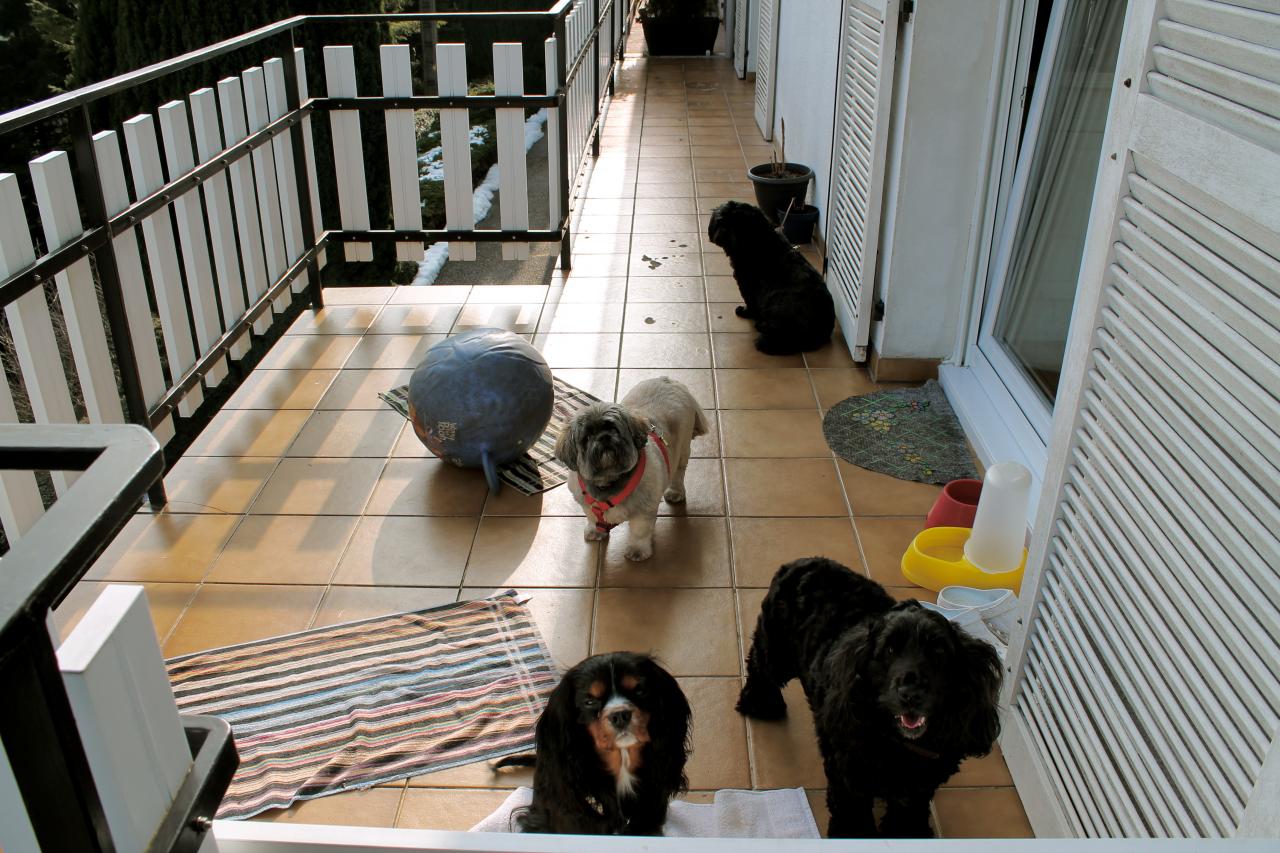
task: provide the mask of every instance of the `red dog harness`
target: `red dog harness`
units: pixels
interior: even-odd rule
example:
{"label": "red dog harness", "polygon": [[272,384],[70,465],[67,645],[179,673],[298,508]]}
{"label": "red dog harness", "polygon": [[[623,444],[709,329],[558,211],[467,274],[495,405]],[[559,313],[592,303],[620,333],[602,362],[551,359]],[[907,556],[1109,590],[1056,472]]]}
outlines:
{"label": "red dog harness", "polygon": [[[637,488],[643,476],[646,467],[647,453],[642,453],[638,463],[622,489],[617,493],[607,498],[597,498],[591,495],[583,478],[579,475],[580,490],[587,505],[596,518],[596,529],[601,532],[607,532],[618,525],[604,521],[606,512],[626,500]],[[670,474],[670,462],[667,446],[655,428],[649,431],[649,437],[660,451],[669,477]]]}

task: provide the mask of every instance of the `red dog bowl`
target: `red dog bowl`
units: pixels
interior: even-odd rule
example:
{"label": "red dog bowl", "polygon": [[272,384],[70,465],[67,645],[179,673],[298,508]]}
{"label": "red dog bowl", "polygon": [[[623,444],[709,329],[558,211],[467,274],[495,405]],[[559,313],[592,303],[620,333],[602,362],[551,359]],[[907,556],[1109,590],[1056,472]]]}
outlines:
{"label": "red dog bowl", "polygon": [[958,479],[946,484],[927,517],[925,529],[939,526],[972,528],[982,487],[982,481],[971,479]]}

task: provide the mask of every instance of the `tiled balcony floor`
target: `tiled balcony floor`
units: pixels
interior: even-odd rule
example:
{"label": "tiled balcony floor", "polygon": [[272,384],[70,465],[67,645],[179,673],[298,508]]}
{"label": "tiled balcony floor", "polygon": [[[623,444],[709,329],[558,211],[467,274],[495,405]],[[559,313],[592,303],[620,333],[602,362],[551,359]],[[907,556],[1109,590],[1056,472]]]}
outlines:
{"label": "tiled balcony floor", "polygon": [[[704,241],[706,213],[726,198],[753,200],[744,169],[769,157],[751,118],[751,87],[734,79],[728,61],[629,60],[585,200],[572,275],[546,286],[327,289],[324,312],[302,316],[166,478],[172,503],[163,515],[136,517],[59,614],[68,624],[103,581],[144,582],[165,654],[172,655],[518,587],[524,591],[559,664],[570,665],[592,651],[632,648],[655,650],[679,677],[695,708],[695,751],[689,775],[695,798],[719,788],[805,786],[825,828],[824,777],[802,693],[792,684],[786,723],[746,722],[733,711],[747,638],[772,572],[786,559],[822,552],[874,577],[903,597],[933,595],[905,585],[896,562],[935,497],[936,489],[871,473],[834,459],[821,437],[821,414],[837,400],[875,387],[840,343],[804,357],[767,357],[753,350],[750,326],[732,314],[738,296],[723,255]],[[686,383],[712,416],[713,434],[695,442],[687,507],[663,507],[654,559],[639,565],[621,559],[620,541],[604,547],[582,541],[580,512],[563,487],[532,499],[508,490],[489,498],[482,477],[430,458],[403,420],[378,400],[377,392],[404,382],[426,348],[452,330],[495,323],[532,336],[557,374],[603,398],[617,398],[642,378],[664,372]],[[494,776],[481,764],[309,802],[265,818],[288,821],[466,829],[530,776]],[[999,754],[968,764],[935,800],[940,831],[949,836],[1027,835],[1030,829]]]}

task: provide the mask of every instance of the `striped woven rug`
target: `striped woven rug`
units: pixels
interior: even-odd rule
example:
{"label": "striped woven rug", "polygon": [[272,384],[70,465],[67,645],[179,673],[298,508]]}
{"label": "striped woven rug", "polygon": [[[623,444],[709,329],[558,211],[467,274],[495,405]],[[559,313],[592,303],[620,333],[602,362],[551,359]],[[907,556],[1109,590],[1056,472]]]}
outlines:
{"label": "striped woven rug", "polygon": [[180,657],[166,662],[180,711],[219,716],[231,724],[241,763],[217,814],[218,818],[243,818],[296,802],[525,750],[533,747],[535,723],[559,677],[527,608],[509,591],[490,598],[364,620]]}

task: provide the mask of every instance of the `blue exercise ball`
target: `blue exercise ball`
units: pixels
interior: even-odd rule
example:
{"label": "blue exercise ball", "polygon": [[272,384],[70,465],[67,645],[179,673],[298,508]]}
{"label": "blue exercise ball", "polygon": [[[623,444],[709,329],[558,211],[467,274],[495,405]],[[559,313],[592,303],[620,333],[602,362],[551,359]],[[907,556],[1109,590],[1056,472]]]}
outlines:
{"label": "blue exercise ball", "polygon": [[459,466],[483,468],[491,492],[499,489],[498,468],[520,457],[536,443],[549,423],[555,402],[552,374],[543,356],[522,337],[502,329],[479,329],[450,337],[430,348],[423,362],[414,370],[409,387],[409,413],[417,436],[432,453]]}

